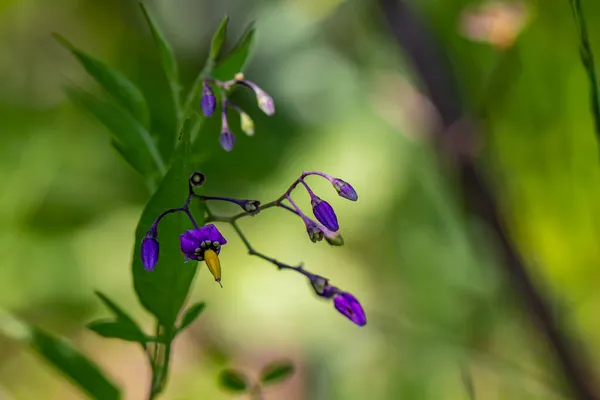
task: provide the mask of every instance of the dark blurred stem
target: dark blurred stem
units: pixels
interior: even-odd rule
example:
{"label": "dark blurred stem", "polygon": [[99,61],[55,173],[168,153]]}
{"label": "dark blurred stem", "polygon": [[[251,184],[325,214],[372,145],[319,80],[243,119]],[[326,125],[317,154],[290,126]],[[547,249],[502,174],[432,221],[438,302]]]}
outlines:
{"label": "dark blurred stem", "polygon": [[170,364],[171,352],[171,348],[173,337],[173,329],[167,330],[162,325],[157,322],[156,337],[163,339],[155,343],[154,352],[151,358],[152,368],[152,376],[150,392],[148,399],[151,400],[155,399],[158,395],[164,391],[167,383]]}
{"label": "dark blurred stem", "polygon": [[249,393],[250,395],[250,399],[253,400],[262,400],[264,399],[262,393],[261,387],[258,383],[251,388],[251,389]]}
{"label": "dark blurred stem", "polygon": [[[415,70],[419,75],[430,98],[441,116],[443,128],[434,132],[445,157],[454,161],[458,172],[465,202],[470,213],[487,223],[498,239],[498,248],[503,271],[514,289],[521,297],[526,311],[546,339],[559,367],[575,398],[583,400],[590,400],[598,398],[591,368],[580,343],[572,337],[572,328],[567,332],[553,311],[551,298],[547,293],[544,287],[531,276],[511,239],[500,209],[493,194],[482,173],[478,170],[473,149],[463,154],[457,146],[442,144],[454,144],[458,137],[471,145],[478,139],[476,129],[468,123],[468,116],[463,107],[449,60],[445,56],[442,46],[436,41],[428,27],[405,0],[377,0],[390,30]],[[573,0],[572,4],[578,5],[578,1]]]}
{"label": "dark blurred stem", "polygon": [[463,365],[461,368],[461,377],[469,400],[476,400],[476,396],[475,391],[472,375],[468,366],[469,365]]}

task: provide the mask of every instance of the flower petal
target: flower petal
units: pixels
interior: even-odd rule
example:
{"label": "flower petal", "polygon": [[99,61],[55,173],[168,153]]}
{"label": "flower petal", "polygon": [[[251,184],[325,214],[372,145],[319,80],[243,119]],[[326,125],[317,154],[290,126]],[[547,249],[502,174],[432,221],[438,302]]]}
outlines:
{"label": "flower petal", "polygon": [[363,326],[367,323],[365,313],[357,299],[351,294],[346,292],[342,292],[334,298],[334,305],[337,310],[348,318],[353,322],[359,326]]}

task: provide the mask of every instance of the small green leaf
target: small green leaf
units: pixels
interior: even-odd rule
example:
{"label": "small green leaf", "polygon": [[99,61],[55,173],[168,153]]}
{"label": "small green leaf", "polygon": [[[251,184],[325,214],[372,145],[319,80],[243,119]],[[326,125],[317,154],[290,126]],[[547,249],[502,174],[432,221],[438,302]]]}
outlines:
{"label": "small green leaf", "polygon": [[214,63],[218,57],[224,42],[226,38],[227,28],[229,20],[228,16],[224,16],[217,30],[212,39],[210,51],[209,56],[209,63]]}
{"label": "small green leaf", "polygon": [[116,338],[128,341],[140,343],[145,347],[145,344],[147,340],[146,336],[135,326],[133,326],[123,321],[117,320],[98,320],[87,325],[88,328],[101,336],[108,338]]}
{"label": "small green leaf", "polygon": [[149,27],[156,43],[161,61],[170,87],[175,111],[179,121],[180,121],[182,112],[181,108],[179,75],[177,61],[173,49],[160,29],[158,25],[143,3],[140,1],[140,6]]}
{"label": "small green leaf", "polygon": [[85,91],[73,88],[66,88],[65,90],[70,99],[76,104],[89,112],[111,132],[114,145],[128,163],[144,176],[164,175],[165,168],[164,163],[148,131],[135,119],[115,105],[102,101]]}
{"label": "small green leaf", "polygon": [[[160,256],[155,269],[150,271],[144,269],[140,253],[140,245],[144,236],[158,215],[167,209],[180,207],[185,202],[188,192],[188,178],[193,171],[190,162],[190,139],[189,124],[185,124],[184,133],[172,159],[170,168],[144,209],[136,230],[136,237],[133,253],[132,270],[135,290],[142,305],[151,313],[157,317],[160,322],[167,329],[173,329],[177,317],[187,297],[191,283],[195,275],[198,263],[192,260],[186,263],[180,250],[179,235],[192,228],[190,221],[184,213],[176,213],[166,216],[160,223],[158,239],[160,243]],[[196,213],[195,218],[199,225],[203,225],[203,213]]]}
{"label": "small green leaf", "polygon": [[197,303],[186,310],[185,314],[183,315],[181,323],[177,331],[182,331],[188,326],[201,314],[205,307],[205,302]]}
{"label": "small green leaf", "polygon": [[237,42],[233,49],[224,57],[222,61],[218,63],[212,74],[215,79],[222,80],[227,80],[232,79],[235,74],[242,71],[252,51],[255,39],[255,31],[254,24],[250,23],[246,28],[244,33]]}
{"label": "small green leaf", "polygon": [[270,384],[276,383],[286,379],[293,373],[295,369],[293,363],[288,360],[282,360],[273,362],[268,365],[262,370],[260,379],[261,383],[265,385]]}
{"label": "small green leaf", "polygon": [[219,376],[219,382],[221,386],[225,389],[235,392],[243,392],[247,390],[249,386],[246,378],[244,374],[238,371],[230,369],[228,369],[221,372]]}
{"label": "small green leaf", "polygon": [[28,326],[11,315],[0,311],[0,333],[26,344],[30,345],[32,349],[67,377],[73,383],[92,398],[100,400],[117,400],[121,398],[119,390],[104,374],[96,364],[79,352],[66,340],[57,338],[37,328]]}
{"label": "small green leaf", "polygon": [[150,116],[145,98],[140,90],[120,72],[101,61],[92,57],[78,49],[62,36],[56,33],[52,34],[61,45],[70,51],[78,60],[85,69],[96,81],[103,89],[125,108],[145,127],[149,127],[150,123]]}

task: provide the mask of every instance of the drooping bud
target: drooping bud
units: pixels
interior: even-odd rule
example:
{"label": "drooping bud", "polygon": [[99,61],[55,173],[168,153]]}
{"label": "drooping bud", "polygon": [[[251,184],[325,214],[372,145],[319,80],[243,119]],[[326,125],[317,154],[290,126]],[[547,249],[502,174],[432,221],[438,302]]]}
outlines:
{"label": "drooping bud", "polygon": [[273,99],[263,90],[259,86],[252,82],[247,80],[243,80],[243,74],[239,80],[236,75],[236,80],[241,84],[245,85],[252,89],[255,93],[257,101],[259,107],[266,115],[271,116],[275,114],[275,108]]}
{"label": "drooping bud", "polygon": [[242,131],[248,135],[249,136],[253,136],[254,134],[254,123],[253,121],[248,114],[244,112],[240,112],[240,122]]}
{"label": "drooping bud", "polygon": [[308,235],[310,239],[313,243],[315,243],[322,240],[324,236],[323,232],[317,224],[310,220],[311,219],[306,218],[304,220],[307,230]]}
{"label": "drooping bud", "polygon": [[327,202],[318,197],[313,195],[311,200],[311,204],[313,208],[313,212],[318,221],[331,231],[336,232],[339,228],[337,217],[331,205]]}
{"label": "drooping bud", "polygon": [[357,193],[352,186],[348,183],[338,178],[334,178],[331,182],[334,187],[340,196],[349,200],[353,201],[357,201],[358,197]]}
{"label": "drooping bud", "polygon": [[209,270],[215,279],[215,281],[219,283],[222,288],[221,279],[221,269],[219,257],[215,251],[211,249],[209,249],[204,252],[204,259],[207,266]]}
{"label": "drooping bud", "polygon": [[154,269],[157,263],[159,256],[159,243],[157,239],[157,233],[155,228],[151,228],[145,236],[142,241],[141,248],[141,256],[144,267],[146,270],[150,271]]}
{"label": "drooping bud", "polygon": [[230,152],[233,148],[235,141],[235,136],[231,131],[227,130],[222,132],[221,133],[219,139],[221,146],[225,151]]}
{"label": "drooping bud", "polygon": [[203,185],[205,183],[206,179],[205,175],[201,172],[196,172],[192,173],[189,180],[191,186],[195,187],[199,187]]}
{"label": "drooping bud", "polygon": [[336,232],[324,232],[324,237],[325,239],[328,243],[329,244],[333,246],[343,246],[344,244],[344,240],[341,234],[340,234]]}
{"label": "drooping bud", "polygon": [[345,292],[340,292],[334,299],[334,305],[337,310],[353,322],[359,326],[364,326],[366,323],[366,316],[362,307],[356,298],[352,294]]}
{"label": "drooping bud", "polygon": [[212,89],[205,79],[202,90],[201,101],[200,101],[203,114],[207,117],[211,117],[214,112],[216,108],[216,98]]}
{"label": "drooping bud", "polygon": [[257,215],[260,211],[260,201],[256,200],[247,200],[242,204],[242,208],[248,213],[252,216],[253,216]]}

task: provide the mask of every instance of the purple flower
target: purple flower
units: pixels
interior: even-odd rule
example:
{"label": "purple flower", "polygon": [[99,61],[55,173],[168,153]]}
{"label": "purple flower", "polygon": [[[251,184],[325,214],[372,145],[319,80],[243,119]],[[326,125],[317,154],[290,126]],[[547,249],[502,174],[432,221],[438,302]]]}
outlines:
{"label": "purple flower", "polygon": [[186,263],[190,258],[195,260],[202,261],[204,260],[204,254],[206,250],[213,250],[218,255],[220,252],[221,246],[227,243],[227,241],[213,224],[208,224],[196,230],[189,230],[180,235],[180,248],[186,257]]}
{"label": "purple flower", "polygon": [[334,178],[331,182],[338,193],[342,197],[352,201],[357,201],[358,197],[357,193],[352,186],[348,183],[338,178]]}
{"label": "purple flower", "polygon": [[334,299],[334,305],[337,310],[351,320],[351,321],[360,326],[364,326],[367,323],[365,314],[360,304],[356,298],[349,293],[345,292],[340,292]]}
{"label": "purple flower", "polygon": [[221,132],[219,139],[221,146],[225,151],[230,152],[232,149],[234,145],[235,141],[235,136],[231,131],[227,130]]}
{"label": "purple flower", "polygon": [[141,256],[143,264],[145,269],[150,271],[154,269],[157,263],[159,256],[159,245],[158,241],[156,237],[156,231],[151,230],[147,233],[142,242],[141,247]]}
{"label": "purple flower", "polygon": [[337,217],[331,205],[327,202],[321,199],[317,196],[313,196],[311,202],[313,208],[313,212],[318,221],[331,231],[336,232],[339,228]]}
{"label": "purple flower", "polygon": [[206,117],[210,117],[214,112],[216,108],[216,98],[212,89],[205,79],[202,90],[201,103],[202,112]]}
{"label": "purple flower", "polygon": [[221,280],[221,267],[218,255],[221,249],[221,246],[227,243],[227,241],[213,224],[209,224],[195,230],[189,230],[180,236],[181,251],[186,255],[186,263],[189,258],[200,261],[205,261],[209,270],[219,284]]}

